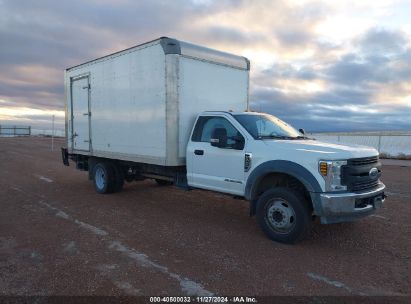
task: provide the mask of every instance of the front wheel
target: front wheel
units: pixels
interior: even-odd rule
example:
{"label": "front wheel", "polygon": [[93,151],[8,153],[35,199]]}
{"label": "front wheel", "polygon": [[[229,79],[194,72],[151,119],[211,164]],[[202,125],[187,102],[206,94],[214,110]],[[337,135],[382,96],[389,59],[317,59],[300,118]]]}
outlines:
{"label": "front wheel", "polygon": [[268,190],[261,195],[258,200],[256,213],[258,222],[265,234],[272,240],[284,243],[294,243],[302,239],[307,233],[311,226],[311,212],[307,202],[301,194],[292,189],[281,187]]}

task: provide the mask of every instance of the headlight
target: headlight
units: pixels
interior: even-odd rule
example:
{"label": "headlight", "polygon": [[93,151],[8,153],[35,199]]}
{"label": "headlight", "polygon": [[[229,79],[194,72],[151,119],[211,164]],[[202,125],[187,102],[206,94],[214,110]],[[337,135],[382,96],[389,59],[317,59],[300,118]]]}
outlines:
{"label": "headlight", "polygon": [[320,173],[323,177],[325,181],[325,190],[328,191],[342,191],[347,190],[346,186],[341,185],[341,168],[342,166],[347,164],[347,161],[343,160],[340,160],[336,161],[320,161],[319,164],[319,171]]}

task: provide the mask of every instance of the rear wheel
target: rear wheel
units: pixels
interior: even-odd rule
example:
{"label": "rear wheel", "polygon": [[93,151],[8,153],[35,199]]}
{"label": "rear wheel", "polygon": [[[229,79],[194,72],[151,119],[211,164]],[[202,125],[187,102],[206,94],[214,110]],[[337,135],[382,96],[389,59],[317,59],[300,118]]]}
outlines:
{"label": "rear wheel", "polygon": [[304,197],[294,190],[287,188],[279,187],[268,190],[261,195],[257,202],[257,220],[262,229],[269,238],[275,241],[286,243],[294,243],[304,238],[311,226],[311,212],[307,202]]}
{"label": "rear wheel", "polygon": [[115,169],[113,165],[107,162],[100,162],[95,165],[93,169],[93,180],[94,186],[97,192],[101,194],[106,194],[111,193],[115,191],[116,183],[115,173]]}

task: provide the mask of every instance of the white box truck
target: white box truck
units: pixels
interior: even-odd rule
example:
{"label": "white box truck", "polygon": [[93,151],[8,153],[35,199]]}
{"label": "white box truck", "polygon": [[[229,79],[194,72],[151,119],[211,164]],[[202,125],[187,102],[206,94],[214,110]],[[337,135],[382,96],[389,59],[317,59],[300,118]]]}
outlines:
{"label": "white box truck", "polygon": [[75,161],[77,169],[88,171],[97,193],[112,193],[121,190],[124,183],[148,178],[156,180],[159,185],[173,184],[184,189],[199,188],[223,193],[250,201],[250,215],[256,215],[261,228],[272,240],[289,243],[297,242],[308,232],[314,218],[318,216],[323,224],[353,220],[371,214],[384,203],[386,186],[380,181],[381,169],[377,150],[367,147],[330,144],[307,138],[302,129],[298,130],[272,115],[248,111],[250,62],[245,58],[169,38],[163,37],[146,43],[69,68],[65,72],[67,146],[62,148],[63,163],[69,166],[69,160]]}

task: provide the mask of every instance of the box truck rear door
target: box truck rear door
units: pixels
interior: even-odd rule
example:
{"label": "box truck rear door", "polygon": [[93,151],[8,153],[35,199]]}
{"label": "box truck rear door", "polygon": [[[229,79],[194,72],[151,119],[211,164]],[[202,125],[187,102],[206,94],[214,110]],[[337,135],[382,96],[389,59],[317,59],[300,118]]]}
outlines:
{"label": "box truck rear door", "polygon": [[72,137],[73,145],[74,149],[78,150],[89,151],[90,149],[90,132],[89,128],[90,124],[89,93],[89,76],[84,76],[79,78],[72,78],[71,87],[72,116]]}

